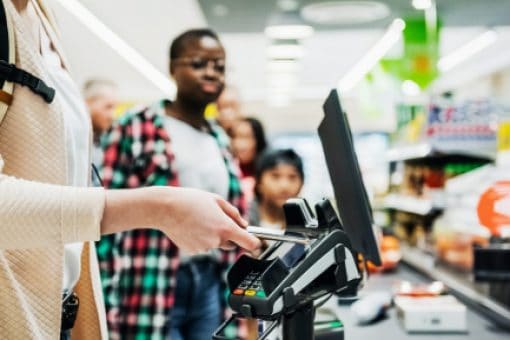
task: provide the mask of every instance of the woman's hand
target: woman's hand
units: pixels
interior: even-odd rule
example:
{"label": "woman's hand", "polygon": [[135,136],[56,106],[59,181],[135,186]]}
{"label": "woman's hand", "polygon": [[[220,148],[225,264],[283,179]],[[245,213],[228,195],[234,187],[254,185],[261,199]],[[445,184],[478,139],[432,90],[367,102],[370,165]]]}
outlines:
{"label": "woman's hand", "polygon": [[187,252],[194,253],[220,247],[226,249],[232,247],[234,243],[247,250],[252,251],[260,247],[260,240],[246,232],[247,223],[240,215],[236,208],[217,195],[194,189],[171,187],[151,187],[138,189],[118,190],[107,190],[106,204],[102,222],[102,233],[106,234],[139,228],[156,228],[165,233],[178,247]]}

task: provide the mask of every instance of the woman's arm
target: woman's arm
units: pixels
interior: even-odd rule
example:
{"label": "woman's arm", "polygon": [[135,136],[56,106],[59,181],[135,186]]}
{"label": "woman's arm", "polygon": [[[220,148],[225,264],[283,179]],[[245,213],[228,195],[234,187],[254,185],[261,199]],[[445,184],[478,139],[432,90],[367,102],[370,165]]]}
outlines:
{"label": "woman's arm", "polygon": [[1,163],[0,165],[0,249],[17,249],[56,246],[63,243],[94,240],[98,239],[100,235],[99,227],[103,213],[105,201],[105,191],[100,188],[78,188],[46,184],[19,179],[1,174]]}
{"label": "woman's arm", "polygon": [[228,247],[231,241],[250,251],[259,246],[259,240],[247,233],[243,228],[246,224],[234,207],[216,195],[197,190],[171,187],[152,187],[136,189],[112,190],[105,190],[101,188],[78,188],[39,183],[18,179],[0,174],[0,249],[16,249],[55,246],[62,243],[98,240],[101,234],[108,234],[138,228],[154,228],[162,231],[181,248],[191,252],[195,252],[218,247]]}

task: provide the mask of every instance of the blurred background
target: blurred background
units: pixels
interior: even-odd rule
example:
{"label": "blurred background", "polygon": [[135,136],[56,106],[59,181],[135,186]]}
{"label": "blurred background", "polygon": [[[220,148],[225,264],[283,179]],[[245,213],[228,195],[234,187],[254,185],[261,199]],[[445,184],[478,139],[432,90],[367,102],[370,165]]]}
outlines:
{"label": "blurred background", "polygon": [[[171,96],[171,86],[161,79],[168,78],[168,46],[173,37],[188,28],[208,26],[217,31],[226,47],[228,56],[228,82],[237,88],[242,99],[244,110],[272,122],[267,128],[272,132],[309,130],[316,126],[321,114],[321,106],[327,94],[380,40],[384,33],[396,18],[414,22],[407,25],[413,33],[375,52],[376,57],[385,52],[385,60],[405,59],[406,65],[397,70],[388,65],[371,77],[362,73],[360,82],[348,82],[349,91],[340,91],[353,128],[360,131],[373,130],[392,131],[396,123],[392,110],[392,102],[407,95],[417,95],[416,84],[426,89],[426,93],[441,93],[447,90],[468,97],[502,97],[510,90],[510,16],[510,2],[506,0],[438,0],[428,23],[424,9],[432,2],[427,0],[341,1],[292,0],[152,0],[143,2],[135,0],[69,0],[52,0],[62,31],[62,37],[72,65],[81,65],[72,69],[79,84],[97,75],[118,81],[121,99],[126,102],[146,102],[163,95]],[[493,32],[473,46],[478,52],[467,51],[464,56],[442,71],[437,68],[436,62],[488,32]],[[289,26],[298,27],[294,31],[278,31],[278,27]],[[272,39],[286,34],[288,39]],[[386,89],[384,94],[375,89]]]}
{"label": "blurred background", "polygon": [[[188,28],[209,27],[218,32],[227,52],[227,85],[237,93],[243,115],[259,118],[264,125],[271,144],[276,147],[293,147],[304,159],[306,178],[303,195],[313,202],[322,197],[331,197],[332,193],[316,129],[323,115],[322,105],[331,88],[339,91],[343,109],[349,117],[360,165],[373,208],[375,221],[386,235],[399,239],[400,246],[390,242],[387,250],[400,252],[393,260],[387,259],[387,267],[373,270],[394,269],[400,258],[409,265],[464,292],[468,289],[473,303],[493,312],[503,324],[510,320],[510,260],[508,243],[510,235],[510,156],[510,0],[389,0],[367,1],[273,0],[51,0],[74,75],[80,85],[90,78],[109,78],[117,84],[120,103],[116,110],[117,117],[134,104],[146,104],[163,96],[173,98],[176,89],[168,73],[168,48],[172,39]],[[206,112],[211,117],[218,115],[218,108],[213,104]]]}

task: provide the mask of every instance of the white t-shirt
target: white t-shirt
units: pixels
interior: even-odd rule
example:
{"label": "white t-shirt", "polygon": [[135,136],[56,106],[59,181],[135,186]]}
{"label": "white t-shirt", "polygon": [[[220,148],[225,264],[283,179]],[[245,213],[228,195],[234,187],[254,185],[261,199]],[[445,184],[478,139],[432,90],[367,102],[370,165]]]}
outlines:
{"label": "white t-shirt", "polygon": [[[178,174],[179,186],[204,190],[219,195],[225,199],[228,199],[229,185],[229,174],[219,146],[215,138],[206,132],[198,130],[186,123],[171,116],[165,116],[164,125],[172,141],[172,147],[175,157],[173,163]],[[183,251],[179,252],[182,265],[191,259],[207,256],[214,257],[214,253],[218,250],[211,250],[206,253],[196,254],[191,256]]]}
{"label": "white t-shirt", "polygon": [[[65,131],[65,137],[67,149],[67,156],[68,184],[73,186],[84,187],[88,185],[90,141],[90,119],[84,103],[79,91],[67,70],[63,68],[60,57],[54,49],[46,32],[41,25],[40,30],[41,51],[46,69],[47,69],[49,78],[47,81],[48,85],[54,88],[56,92],[54,100],[58,102],[64,112],[63,116]],[[64,256],[64,265],[63,286],[64,290],[72,291],[78,280],[80,272],[80,260],[83,243],[74,243],[65,245]]]}
{"label": "white t-shirt", "polygon": [[186,123],[170,116],[165,116],[165,129],[169,134],[172,141],[172,149],[175,155],[174,163],[178,176],[180,186],[185,187],[200,189],[217,194],[228,200],[229,184],[229,174],[225,162],[218,144],[215,138],[206,132],[198,130]]}

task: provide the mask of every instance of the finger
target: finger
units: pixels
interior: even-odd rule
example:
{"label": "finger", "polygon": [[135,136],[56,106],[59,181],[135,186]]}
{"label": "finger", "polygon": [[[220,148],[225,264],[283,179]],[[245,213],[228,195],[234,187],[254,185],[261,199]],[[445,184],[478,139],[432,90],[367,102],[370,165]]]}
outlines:
{"label": "finger", "polygon": [[232,205],[226,201],[222,199],[219,199],[218,202],[219,205],[222,210],[240,226],[244,227],[248,227],[248,222],[243,218],[241,216],[238,210]]}
{"label": "finger", "polygon": [[252,251],[257,249],[261,247],[261,241],[257,238],[249,233],[244,229],[234,225],[231,229],[230,235],[227,235],[227,239],[235,243],[241,247],[247,250]]}
{"label": "finger", "polygon": [[225,241],[227,242],[222,242],[222,244],[220,246],[221,249],[226,250],[234,250],[236,248],[236,244],[231,241]]}

